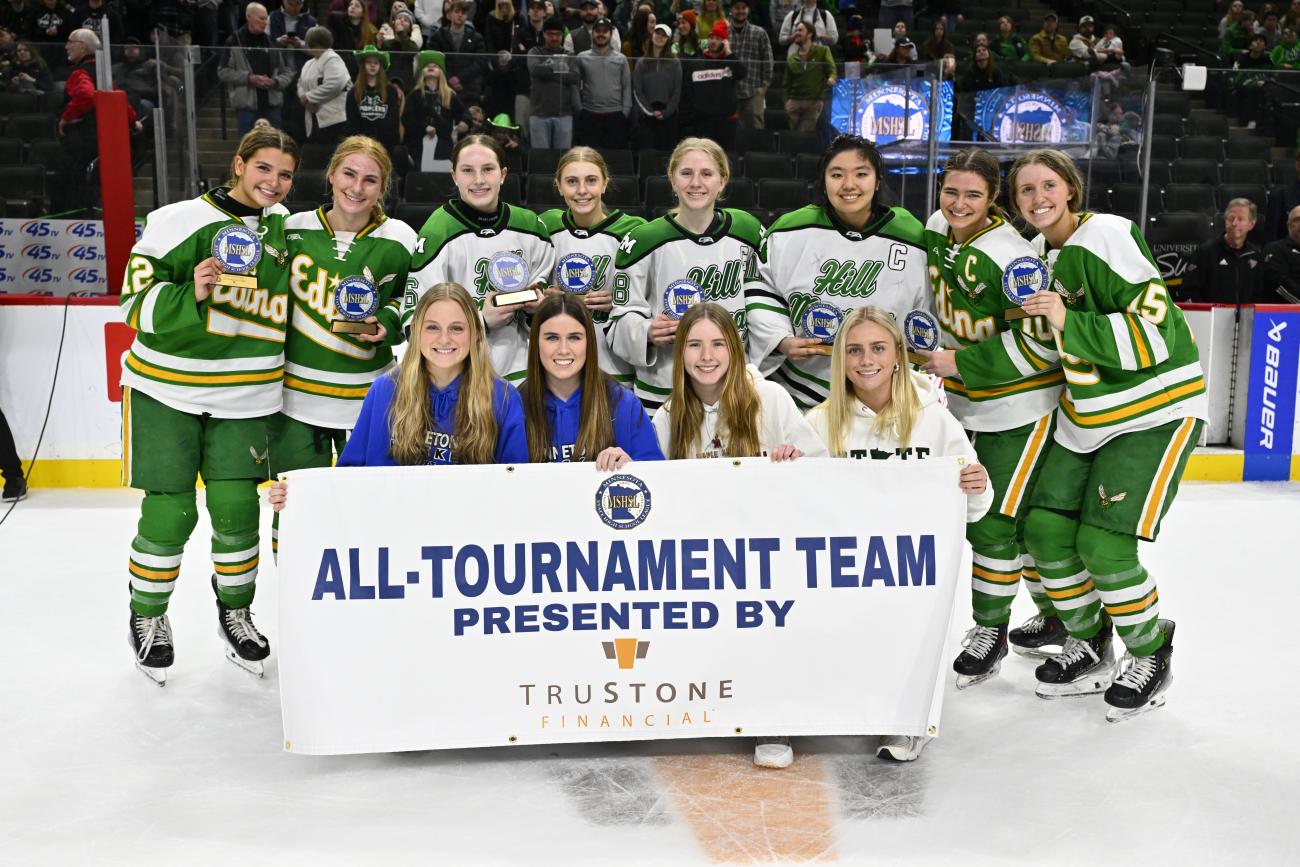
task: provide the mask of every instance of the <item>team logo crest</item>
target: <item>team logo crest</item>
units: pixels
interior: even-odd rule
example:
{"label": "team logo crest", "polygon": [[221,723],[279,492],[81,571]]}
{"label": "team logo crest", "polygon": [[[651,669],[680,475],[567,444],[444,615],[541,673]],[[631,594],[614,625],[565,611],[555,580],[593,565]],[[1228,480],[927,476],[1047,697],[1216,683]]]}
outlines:
{"label": "team logo crest", "polygon": [[925,94],[918,89],[908,89],[898,85],[885,85],[870,91],[862,98],[859,128],[861,135],[879,146],[902,140],[925,140],[929,133],[929,112]]}
{"label": "team logo crest", "polygon": [[592,258],[580,253],[571,253],[562,257],[557,264],[555,270],[555,279],[556,285],[568,292],[581,294],[589,291],[594,281],[595,275],[595,266]]}
{"label": "team logo crest", "polygon": [[1098,485],[1098,492],[1101,507],[1104,511],[1111,506],[1119,503],[1125,500],[1127,496],[1127,491],[1122,491],[1108,495],[1103,485]]}
{"label": "team logo crest", "polygon": [[998,141],[1022,143],[1058,143],[1065,140],[1069,122],[1067,109],[1053,97],[1041,91],[1021,91],[1010,97],[994,114],[993,131]]}
{"label": "team logo crest", "polygon": [[1002,280],[1003,290],[1007,298],[1018,306],[1036,292],[1049,289],[1049,277],[1045,264],[1035,257],[1025,256],[1013,260],[1004,271]]}
{"label": "team logo crest", "polygon": [[493,254],[488,262],[487,271],[489,282],[498,291],[504,293],[522,290],[525,286],[528,278],[528,265],[520,254],[509,251],[504,251]]}
{"label": "team logo crest", "polygon": [[336,312],[344,319],[351,321],[360,321],[375,314],[379,301],[378,293],[374,283],[362,276],[351,276],[341,281],[335,291],[334,299]]}
{"label": "team logo crest", "polygon": [[1084,292],[1082,285],[1076,290],[1072,291],[1065,286],[1060,280],[1054,280],[1052,289],[1062,296],[1068,306],[1073,307],[1078,305],[1082,300]]}
{"label": "team logo crest", "polygon": [[212,242],[212,254],[216,259],[222,272],[232,274],[247,274],[255,269],[262,256],[262,244],[256,232],[243,224],[227,226],[218,231]]}
{"label": "team logo crest", "polygon": [[596,513],[604,523],[615,529],[624,530],[636,527],[645,521],[651,511],[651,495],[649,489],[642,480],[629,474],[615,474],[602,482],[595,495],[595,503]]}
{"label": "team logo crest", "polygon": [[940,349],[940,334],[938,322],[934,316],[925,310],[913,310],[905,317],[903,330],[905,338],[909,347],[916,350],[933,351]]}
{"label": "team logo crest", "polygon": [[802,317],[802,329],[807,337],[816,339],[825,344],[832,344],[844,319],[844,313],[838,307],[822,302],[816,302],[808,306]]}
{"label": "team logo crest", "polygon": [[693,281],[685,278],[671,282],[663,294],[663,306],[665,314],[676,319],[681,319],[690,308],[703,300],[703,293],[701,287]]}

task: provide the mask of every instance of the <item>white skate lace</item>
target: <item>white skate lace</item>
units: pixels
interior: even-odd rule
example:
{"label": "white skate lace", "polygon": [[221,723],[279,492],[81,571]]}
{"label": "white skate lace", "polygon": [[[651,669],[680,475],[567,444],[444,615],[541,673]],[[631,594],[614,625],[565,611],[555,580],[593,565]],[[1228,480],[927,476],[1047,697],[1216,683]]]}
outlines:
{"label": "white skate lace", "polygon": [[135,625],[137,634],[140,639],[140,649],[137,655],[138,661],[143,661],[155,645],[171,646],[171,642],[169,621],[166,615],[155,617],[142,617],[138,618]]}
{"label": "white skate lace", "polygon": [[1137,692],[1141,692],[1157,671],[1158,665],[1155,656],[1137,657],[1126,653],[1120,664],[1120,674],[1114,679],[1114,684],[1125,686]]}
{"label": "white skate lace", "polygon": [[987,657],[997,645],[998,629],[983,627],[978,625],[968,630],[963,641],[963,646],[969,655],[981,660]]}
{"label": "white skate lace", "polygon": [[227,629],[237,644],[249,641],[261,646],[266,642],[252,625],[249,608],[229,609],[225,617]]}
{"label": "white skate lace", "polygon": [[1091,658],[1094,663],[1100,661],[1100,657],[1096,654],[1088,642],[1072,637],[1067,637],[1062,654],[1052,657],[1052,661],[1066,669],[1087,658]]}

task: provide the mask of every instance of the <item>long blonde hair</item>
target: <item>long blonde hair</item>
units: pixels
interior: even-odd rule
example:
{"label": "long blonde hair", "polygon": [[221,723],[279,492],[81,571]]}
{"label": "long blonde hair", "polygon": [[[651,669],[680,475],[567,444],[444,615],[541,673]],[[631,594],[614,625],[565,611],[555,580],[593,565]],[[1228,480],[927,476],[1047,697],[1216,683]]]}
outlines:
{"label": "long blonde hair", "polygon": [[728,369],[724,377],[719,402],[718,436],[726,441],[724,455],[731,457],[758,457],[762,451],[760,434],[761,400],[746,368],[746,355],[739,333],[729,311],[716,303],[703,303],[691,307],[682,318],[677,331],[673,354],[673,387],[667,405],[670,416],[670,435],[668,459],[694,458],[706,444],[698,442],[704,417],[704,406],[687,377],[684,360],[684,348],[693,326],[701,320],[707,320],[718,327],[724,338],[729,356]]}
{"label": "long blonde hair", "polygon": [[446,282],[433,285],[418,301],[413,313],[411,341],[398,369],[394,374],[395,392],[388,416],[391,435],[390,450],[393,460],[402,465],[426,464],[430,459],[428,436],[434,425],[430,395],[432,381],[419,348],[419,332],[428,309],[438,301],[451,300],[459,306],[467,321],[470,333],[469,352],[460,375],[459,395],[454,414],[452,436],[457,462],[463,464],[485,464],[494,462],[498,430],[493,404],[498,378],[493,369],[478,311],[466,289],[458,283]]}
{"label": "long blonde hair", "polygon": [[422,95],[427,89],[425,84],[426,80],[425,70],[430,65],[436,66],[439,70],[437,91],[441,106],[445,109],[450,108],[453,92],[449,84],[446,72],[442,66],[432,62],[418,70],[416,88]]}
{"label": "long blonde hair", "polygon": [[876,323],[890,334],[898,360],[897,367],[892,373],[889,404],[875,416],[874,433],[883,437],[892,433],[901,448],[906,448],[922,409],[921,403],[906,363],[906,350],[902,333],[894,319],[885,309],[874,306],[867,306],[854,310],[846,317],[837,334],[831,357],[830,389],[829,398],[820,408],[826,415],[829,454],[834,457],[846,457],[845,436],[855,419],[857,398],[847,378],[845,370],[845,355],[849,332],[856,326],[866,322]]}
{"label": "long blonde hair", "polygon": [[[716,164],[723,181],[723,193],[731,175],[731,170],[728,158],[724,149],[715,141],[711,139],[698,137],[687,137],[680,140],[672,152],[668,163],[667,174],[671,185],[677,169],[687,153],[694,150],[700,151],[713,160]],[[675,217],[679,211],[679,207],[675,207],[671,212]],[[720,193],[719,200],[723,197]]]}
{"label": "long blonde hair", "polygon": [[331,177],[349,155],[360,155],[372,159],[379,167],[381,192],[379,199],[372,208],[371,222],[378,223],[384,219],[383,202],[389,192],[392,172],[392,164],[387,149],[377,141],[365,135],[354,135],[346,138],[338,145],[331,158],[326,171],[326,178]]}
{"label": "long blonde hair", "polygon": [[545,402],[547,391],[546,374],[541,364],[540,353],[541,327],[550,319],[564,315],[572,317],[582,325],[586,338],[586,352],[582,374],[582,395],[579,426],[575,443],[574,460],[594,461],[600,452],[615,444],[611,403],[611,384],[607,375],[600,369],[597,339],[591,316],[580,296],[567,292],[550,295],[539,304],[533,316],[528,354],[526,379],[522,388],[527,438],[531,463],[550,463],[552,432]]}

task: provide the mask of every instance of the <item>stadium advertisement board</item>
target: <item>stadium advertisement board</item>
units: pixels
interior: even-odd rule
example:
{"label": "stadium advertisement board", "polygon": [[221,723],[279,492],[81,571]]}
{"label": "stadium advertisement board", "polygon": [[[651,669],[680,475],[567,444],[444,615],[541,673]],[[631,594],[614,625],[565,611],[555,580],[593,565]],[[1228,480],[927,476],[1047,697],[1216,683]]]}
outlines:
{"label": "stadium advertisement board", "polygon": [[1025,143],[1045,146],[1072,143],[1088,143],[1091,138],[1091,92],[1077,87],[1032,86],[998,88],[979,91],[975,97],[975,125],[992,140],[1004,143]]}
{"label": "stadium advertisement board", "polygon": [[[931,133],[930,100],[930,81],[923,79],[912,79],[900,77],[874,76],[863,79],[837,80],[832,92],[830,111],[830,123],[840,132],[864,137],[881,147],[900,141],[926,141]],[[952,132],[953,86],[952,81],[942,81],[939,88],[938,124],[935,132],[937,140],[950,141]]]}
{"label": "stadium advertisement board", "polygon": [[1244,481],[1284,481],[1290,478],[1296,419],[1297,390],[1300,385],[1300,308],[1283,305],[1256,305],[1254,309],[1244,440]]}
{"label": "stadium advertisement board", "polygon": [[[108,285],[107,265],[102,220],[88,220],[0,218],[0,294],[42,294],[65,296],[75,294],[106,294]],[[144,221],[136,220],[136,238],[140,236]]]}

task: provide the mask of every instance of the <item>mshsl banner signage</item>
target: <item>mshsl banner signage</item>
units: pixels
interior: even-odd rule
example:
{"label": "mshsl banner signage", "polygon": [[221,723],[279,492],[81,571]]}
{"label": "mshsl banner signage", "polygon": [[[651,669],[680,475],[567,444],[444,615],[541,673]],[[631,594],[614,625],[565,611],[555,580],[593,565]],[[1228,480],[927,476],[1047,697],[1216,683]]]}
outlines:
{"label": "mshsl banner signage", "polygon": [[630,464],[617,474],[599,474],[592,464],[307,470],[290,474],[289,504],[281,518],[279,660],[286,750],[310,755],[536,743],[747,735],[915,734],[937,731],[952,605],[962,566],[965,508],[955,458],[918,462],[809,459],[778,465],[756,459]]}

